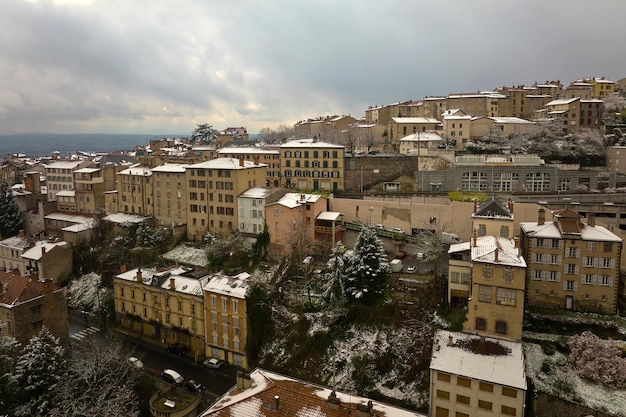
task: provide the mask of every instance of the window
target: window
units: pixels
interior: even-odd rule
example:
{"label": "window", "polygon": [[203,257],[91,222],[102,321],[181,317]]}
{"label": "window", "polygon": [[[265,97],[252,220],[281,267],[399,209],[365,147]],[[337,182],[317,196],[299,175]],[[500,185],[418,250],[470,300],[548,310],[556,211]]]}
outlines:
{"label": "window", "polygon": [[491,301],[491,287],[489,286],[479,285],[479,291],[478,298],[480,302],[485,302],[490,303]]}
{"label": "window", "polygon": [[614,259],[608,258],[600,258],[601,260],[600,267],[603,268],[614,268]]}
{"label": "window", "polygon": [[465,387],[471,387],[471,379],[458,376],[457,379],[457,385]]}
{"label": "window", "polygon": [[559,282],[560,280],[560,272],[554,271],[548,271],[547,274],[547,281],[555,282]]}
{"label": "window", "polygon": [[593,267],[595,262],[597,266],[597,261],[594,260],[597,258],[589,257],[584,257],[583,263],[584,261],[584,266],[589,267]]}
{"label": "window", "polygon": [[492,278],[492,274],[493,270],[492,266],[486,265],[483,268],[483,277],[488,280],[489,280]]}
{"label": "window", "polygon": [[507,323],[503,321],[496,321],[495,328],[496,333],[502,334],[506,334],[507,332]]}
{"label": "window", "polygon": [[571,247],[567,247],[565,256],[568,257],[573,258],[577,258],[580,256],[579,253],[579,248]]}
{"label": "window", "polygon": [[537,253],[533,254],[533,263],[540,264],[544,263],[544,257],[545,255],[540,253]]}
{"label": "window", "polygon": [[457,411],[455,414],[455,417],[469,417],[469,414]]}
{"label": "window", "polygon": [[448,409],[437,406],[436,408],[436,412],[435,417],[449,417],[449,411]]}
{"label": "window", "polygon": [[576,274],[578,269],[577,265],[573,264],[567,264],[566,267],[565,273],[568,274]]}
{"label": "window", "polygon": [[478,236],[485,236],[486,234],[486,225],[482,224],[481,223],[478,227]]}
{"label": "window", "polygon": [[611,277],[606,275],[602,275],[600,278],[599,283],[599,285],[604,286],[612,286],[612,279]]}
{"label": "window", "polygon": [[508,397],[513,398],[517,398],[517,390],[511,388],[503,387],[502,388],[502,395]]}
{"label": "window", "polygon": [[486,320],[482,318],[476,318],[476,330],[486,330]]}
{"label": "window", "polygon": [[507,226],[501,226],[500,231],[500,236],[503,237],[508,238],[509,236],[509,227]]}
{"label": "window", "polygon": [[493,384],[483,382],[479,382],[479,390],[487,392],[493,392]]}
{"label": "window", "polygon": [[450,382],[450,374],[446,374],[444,373],[438,372],[437,376],[437,380],[445,382]]}
{"label": "window", "polygon": [[613,244],[610,242],[605,242],[603,245],[603,252],[612,252],[613,248]]}
{"label": "window", "polygon": [[504,273],[504,281],[508,283],[511,283],[513,280],[513,269],[511,268],[505,268]]}
{"label": "window", "polygon": [[515,408],[503,405],[501,407],[501,414],[513,416],[515,416],[517,415],[516,410]]}
{"label": "window", "polygon": [[582,283],[588,285],[593,285],[593,284],[595,280],[594,276],[590,274],[584,274],[581,279]]}
{"label": "window", "polygon": [[595,252],[596,248],[596,242],[587,242],[587,251],[590,252]]}
{"label": "window", "polygon": [[566,291],[576,291],[577,289],[577,282],[569,280],[565,280],[563,284],[563,289]]}
{"label": "window", "polygon": [[534,280],[542,280],[543,278],[543,271],[537,270],[531,270],[531,278]]}
{"label": "window", "polygon": [[437,390],[436,394],[437,398],[439,398],[449,400],[450,396],[450,393],[446,391],[441,390]]}
{"label": "window", "polygon": [[496,288],[496,304],[500,305],[515,306],[516,304],[516,291],[512,289],[506,288]]}
{"label": "window", "polygon": [[535,247],[544,247],[544,239],[540,238],[535,238]]}
{"label": "window", "polygon": [[478,407],[487,410],[492,410],[492,403],[487,401],[481,400],[479,398],[478,403]]}
{"label": "window", "polygon": [[547,257],[548,264],[556,265],[560,264],[560,259],[559,255],[549,254]]}
{"label": "window", "polygon": [[456,402],[459,403],[469,405],[470,403],[470,397],[462,395],[457,394],[456,397]]}

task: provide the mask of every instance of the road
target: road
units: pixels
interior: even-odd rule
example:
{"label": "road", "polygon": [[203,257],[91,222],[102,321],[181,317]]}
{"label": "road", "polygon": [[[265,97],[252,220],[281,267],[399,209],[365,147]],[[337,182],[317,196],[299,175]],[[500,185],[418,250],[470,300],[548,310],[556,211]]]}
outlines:
{"label": "road", "polygon": [[[208,404],[231,388],[236,384],[236,369],[226,363],[218,370],[207,369],[200,364],[195,364],[192,357],[180,357],[170,353],[165,350],[142,339],[129,336],[122,333],[118,333],[128,345],[132,355],[137,357],[143,362],[146,372],[158,378],[163,369],[169,368],[177,371],[187,380],[192,379],[205,385],[206,389],[203,396]],[[69,314],[70,339],[77,342],[94,338],[103,338],[103,332],[92,322],[86,323],[83,315],[77,314]]]}

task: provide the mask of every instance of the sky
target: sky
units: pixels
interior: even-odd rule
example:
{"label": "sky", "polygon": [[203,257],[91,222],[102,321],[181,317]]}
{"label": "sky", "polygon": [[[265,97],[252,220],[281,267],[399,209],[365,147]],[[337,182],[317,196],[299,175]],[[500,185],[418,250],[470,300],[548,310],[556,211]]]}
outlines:
{"label": "sky", "polygon": [[559,80],[566,85],[573,79],[600,75],[616,81],[626,76],[626,56],[624,52],[626,1],[534,0],[317,0],[1,0],[0,13],[0,134],[29,133],[98,133],[189,134],[198,124],[207,123],[220,130],[230,126],[246,126],[249,133],[318,116],[340,114],[363,117],[368,106],[454,93],[484,91],[500,86]]}

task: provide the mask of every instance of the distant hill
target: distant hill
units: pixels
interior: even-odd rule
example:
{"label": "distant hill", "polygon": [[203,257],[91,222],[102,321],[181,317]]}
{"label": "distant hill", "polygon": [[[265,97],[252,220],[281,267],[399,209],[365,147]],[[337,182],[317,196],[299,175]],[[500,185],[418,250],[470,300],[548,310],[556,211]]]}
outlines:
{"label": "distant hill", "polygon": [[47,156],[57,151],[64,155],[78,151],[91,152],[108,152],[116,150],[130,150],[137,145],[148,145],[150,140],[174,136],[170,135],[114,134],[44,134],[36,133],[34,134],[0,135],[0,158],[8,153],[22,153],[34,157]]}

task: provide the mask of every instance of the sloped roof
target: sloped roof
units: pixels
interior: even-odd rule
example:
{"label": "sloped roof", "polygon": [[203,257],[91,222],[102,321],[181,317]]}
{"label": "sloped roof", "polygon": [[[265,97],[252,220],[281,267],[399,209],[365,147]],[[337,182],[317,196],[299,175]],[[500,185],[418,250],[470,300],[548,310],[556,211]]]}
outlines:
{"label": "sloped roof", "polygon": [[514,241],[506,238],[495,236],[479,236],[471,239],[471,256],[472,262],[479,262],[525,268],[526,263],[519,250],[515,245]]}
{"label": "sloped roof", "polygon": [[[422,414],[403,409],[354,395],[340,393],[324,387],[283,375],[257,368],[250,375],[252,387],[245,389],[234,387],[221,397],[210,407],[198,416],[203,417],[213,416],[226,417],[234,416],[241,417],[282,417],[287,416],[310,417],[345,417],[357,415],[357,407],[363,408],[371,404],[371,415],[381,417],[426,417]],[[327,400],[333,392],[340,407],[334,406]]]}
{"label": "sloped roof", "polygon": [[538,222],[520,222],[520,229],[530,237],[539,238],[547,238],[556,239],[567,238],[567,235],[574,236],[580,236],[581,239],[589,241],[623,242],[621,238],[602,226],[590,226],[580,221],[581,217],[577,212],[567,209],[552,212],[554,217],[553,221],[546,220],[544,224],[538,224]]}
{"label": "sloped roof", "polygon": [[472,213],[471,217],[473,218],[477,217],[488,218],[509,219],[513,220],[514,216],[513,215],[506,206],[493,196],[491,196],[481,203],[477,208],[476,212]]}
{"label": "sloped roof", "polygon": [[[0,272],[0,304],[11,306],[25,302],[41,296],[45,294],[45,290],[44,285],[49,285],[52,291],[56,291],[60,288],[51,282],[45,283],[29,276],[14,275],[12,272]],[[2,290],[6,287],[6,291]]]}

